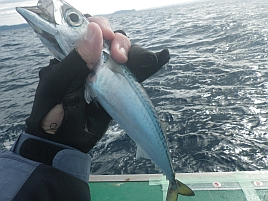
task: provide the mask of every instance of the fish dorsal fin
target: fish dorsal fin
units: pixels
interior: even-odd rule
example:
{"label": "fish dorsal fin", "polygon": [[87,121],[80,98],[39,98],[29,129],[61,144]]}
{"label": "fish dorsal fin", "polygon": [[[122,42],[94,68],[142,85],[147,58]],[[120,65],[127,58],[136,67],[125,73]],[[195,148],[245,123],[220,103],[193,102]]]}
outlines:
{"label": "fish dorsal fin", "polygon": [[137,146],[136,159],[144,158],[149,159],[151,158],[145,153],[141,147]]}

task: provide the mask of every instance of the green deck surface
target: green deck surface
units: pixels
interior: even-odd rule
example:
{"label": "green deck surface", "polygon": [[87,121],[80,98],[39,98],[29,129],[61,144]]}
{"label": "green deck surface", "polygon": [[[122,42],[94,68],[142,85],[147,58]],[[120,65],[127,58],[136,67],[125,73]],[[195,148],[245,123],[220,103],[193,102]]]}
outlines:
{"label": "green deck surface", "polygon": [[[268,171],[264,172],[248,172],[226,173],[182,174],[177,177],[187,184],[195,192],[195,196],[189,197],[179,195],[178,201],[268,201]],[[96,179],[97,177],[90,180],[89,184],[91,191],[91,200],[94,201],[161,201],[165,200],[165,196],[166,194],[165,189],[167,189],[168,183],[163,176],[156,177],[151,175],[146,179],[144,175],[139,175],[137,179],[135,175],[127,176],[118,175],[119,179],[115,176],[111,178],[109,177],[107,181],[103,180],[107,177],[100,176],[101,178]],[[215,187],[213,182],[219,182],[221,187]],[[261,185],[255,183],[260,181]]]}
{"label": "green deck surface", "polygon": [[[163,201],[161,186],[153,186],[149,185],[149,182],[97,182],[95,183],[89,183],[91,191],[91,195],[92,201],[124,201]],[[246,201],[248,200],[245,196],[242,190],[209,190],[207,191],[197,190],[194,197],[179,196],[179,201]],[[259,200],[264,201],[268,201],[268,190],[256,190],[259,197]]]}
{"label": "green deck surface", "polygon": [[92,201],[118,201],[122,200],[129,201],[135,200],[136,201],[152,200],[157,201],[161,201],[162,199],[162,195],[161,186],[149,186],[149,182],[111,182],[107,183],[99,182],[97,183],[91,183],[89,184],[91,191],[91,197]]}

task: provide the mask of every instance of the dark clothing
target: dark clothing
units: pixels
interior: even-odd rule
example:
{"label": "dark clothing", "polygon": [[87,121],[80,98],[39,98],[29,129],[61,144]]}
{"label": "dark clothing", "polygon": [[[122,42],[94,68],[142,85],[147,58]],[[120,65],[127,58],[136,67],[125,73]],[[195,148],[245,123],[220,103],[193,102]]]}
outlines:
{"label": "dark clothing", "polygon": [[[24,133],[18,139],[10,151],[5,151],[0,154],[0,200],[3,201],[80,201],[90,201],[90,195],[88,181],[91,161],[89,155],[67,146],[49,141]],[[52,152],[46,151],[42,153],[37,149],[36,144],[42,149],[48,149],[52,148]],[[33,149],[23,150],[25,145],[33,147]],[[37,158],[40,162],[28,159],[30,158]],[[38,154],[41,157],[37,157]]]}
{"label": "dark clothing", "polygon": [[[53,60],[48,67],[42,69],[39,74],[40,80],[35,96],[34,102],[30,117],[26,121],[27,128],[25,133],[21,134],[11,150],[0,153],[0,201],[90,201],[90,193],[88,183],[91,159],[87,153],[101,138],[107,129],[112,119],[108,113],[100,106],[95,105],[94,102],[87,104],[84,98],[84,91],[85,79],[91,71],[78,53],[74,50],[65,58],[60,62]],[[141,82],[159,70],[169,59],[169,54],[168,50],[164,50],[158,53],[154,54],[148,51],[142,51],[142,48],[138,46],[132,46],[129,53],[129,59],[127,65],[139,82]],[[42,127],[41,123],[46,114],[57,104],[62,104],[64,115],[62,123],[59,129],[53,135],[45,132]],[[50,124],[50,129],[54,128],[54,124]]]}
{"label": "dark clothing", "polygon": [[[29,118],[26,119],[26,123],[27,127],[26,132],[33,135],[41,137],[48,140],[73,147],[85,153],[87,153],[95,144],[97,140],[89,133],[84,129],[86,124],[85,119],[86,112],[85,109],[87,104],[84,98],[84,87],[86,78],[91,71],[87,66],[85,62],[74,49],[73,51],[60,62],[55,62],[55,60],[48,66],[40,70],[39,75],[40,80],[36,92],[33,107]],[[62,123],[59,129],[55,133],[54,135],[48,134],[42,129],[41,123],[46,114],[57,104],[62,104],[64,111],[64,115]]]}
{"label": "dark clothing", "polygon": [[[100,139],[103,134],[96,137],[85,130],[85,119],[86,112],[85,108],[87,105],[84,99],[84,90],[85,80],[87,76],[91,71],[75,50],[60,62],[52,60],[49,66],[42,69],[39,74],[40,80],[35,96],[35,100],[30,117],[26,121],[27,128],[25,133],[21,134],[11,150],[0,153],[0,201],[90,201],[90,193],[88,183],[90,169],[91,159],[87,152]],[[64,118],[61,126],[54,135],[46,133],[41,126],[42,119],[56,104],[62,104],[64,111]]]}
{"label": "dark clothing", "polygon": [[[112,119],[104,109],[100,105],[96,106],[93,102],[87,104],[84,98],[84,91],[86,78],[91,71],[83,60],[74,49],[71,53],[60,62],[55,59],[51,60],[49,66],[41,69],[39,73],[40,80],[36,91],[35,98],[30,117],[26,119],[26,133],[28,133],[51,141],[70,146],[83,152],[88,153],[102,137],[106,131]],[[57,131],[52,135],[45,132],[42,128],[41,123],[46,114],[57,104],[62,104],[64,112],[63,122]]]}
{"label": "dark clothing", "polygon": [[[75,50],[60,62],[53,60],[48,67],[41,69],[39,74],[40,80],[35,96],[35,99],[30,117],[26,121],[27,128],[25,133],[21,134],[11,150],[0,153],[0,201],[90,201],[90,193],[88,183],[90,169],[91,159],[87,152],[100,139],[103,134],[96,137],[85,130],[85,117],[86,113],[85,108],[87,104],[84,99],[84,90],[85,80],[87,76],[91,71]],[[62,104],[64,111],[64,118],[61,126],[54,135],[49,134],[44,131],[41,126],[42,119],[56,104]]]}

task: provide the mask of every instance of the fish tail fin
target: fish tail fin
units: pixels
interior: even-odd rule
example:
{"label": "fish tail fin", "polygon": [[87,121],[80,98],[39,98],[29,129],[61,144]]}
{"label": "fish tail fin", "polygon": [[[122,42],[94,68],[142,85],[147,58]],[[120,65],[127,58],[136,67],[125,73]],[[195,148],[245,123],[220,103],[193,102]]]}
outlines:
{"label": "fish tail fin", "polygon": [[178,195],[178,194],[186,196],[192,196],[196,195],[194,193],[188,186],[177,180],[176,179],[177,187],[175,190],[174,187],[173,188],[171,184],[170,184],[167,194],[167,196],[166,201],[177,201]]}

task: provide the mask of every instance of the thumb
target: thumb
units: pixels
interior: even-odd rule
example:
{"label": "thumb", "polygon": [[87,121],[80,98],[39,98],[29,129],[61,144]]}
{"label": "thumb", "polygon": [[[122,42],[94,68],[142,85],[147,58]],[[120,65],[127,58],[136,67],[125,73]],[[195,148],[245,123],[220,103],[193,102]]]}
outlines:
{"label": "thumb", "polygon": [[94,64],[97,62],[101,55],[103,44],[103,37],[101,29],[98,24],[94,23],[96,22],[92,22],[88,25],[87,30],[87,32],[85,37],[78,47],[76,49],[79,54],[83,60],[87,63],[87,65],[90,69],[93,68]]}

